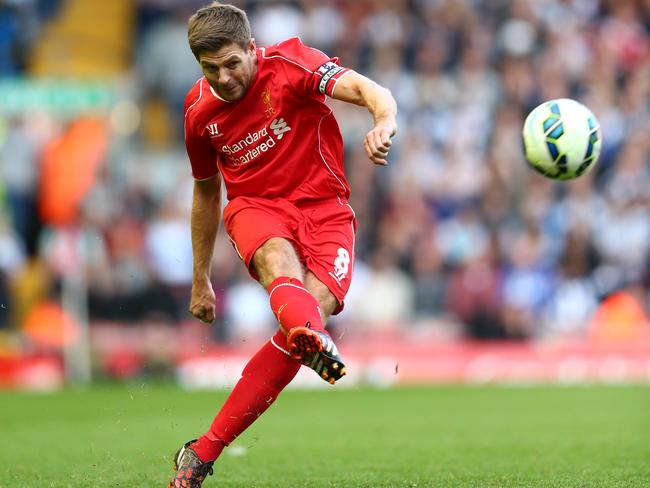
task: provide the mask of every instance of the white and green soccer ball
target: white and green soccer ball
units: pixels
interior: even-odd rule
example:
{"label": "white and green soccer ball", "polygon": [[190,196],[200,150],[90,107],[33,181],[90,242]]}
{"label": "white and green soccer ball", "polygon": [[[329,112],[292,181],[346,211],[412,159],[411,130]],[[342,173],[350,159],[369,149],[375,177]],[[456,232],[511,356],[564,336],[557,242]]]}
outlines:
{"label": "white and green soccer ball", "polygon": [[572,99],[556,99],[539,104],[526,118],[523,129],[523,142],[525,158],[532,168],[548,178],[559,180],[573,179],[590,171],[597,161],[601,150],[602,136],[599,122],[590,110],[582,104]]}

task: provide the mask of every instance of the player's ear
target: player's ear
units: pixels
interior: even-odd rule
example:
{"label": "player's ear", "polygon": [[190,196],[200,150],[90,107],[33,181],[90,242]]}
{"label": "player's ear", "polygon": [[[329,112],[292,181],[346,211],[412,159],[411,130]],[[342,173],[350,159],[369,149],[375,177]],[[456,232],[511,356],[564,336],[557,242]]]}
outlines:
{"label": "player's ear", "polygon": [[256,48],[255,38],[251,38],[248,43],[248,45],[247,47],[249,52],[254,52]]}

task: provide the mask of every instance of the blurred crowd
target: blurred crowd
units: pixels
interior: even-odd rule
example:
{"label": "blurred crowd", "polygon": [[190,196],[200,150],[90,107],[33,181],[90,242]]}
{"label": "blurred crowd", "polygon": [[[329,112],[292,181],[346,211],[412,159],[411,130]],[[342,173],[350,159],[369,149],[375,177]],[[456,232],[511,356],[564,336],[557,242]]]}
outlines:
{"label": "blurred crowd", "polygon": [[[650,295],[650,0],[261,0],[232,2],[247,10],[258,45],[267,45],[295,35],[392,90],[399,106],[399,129],[387,168],[376,168],[364,155],[362,140],[372,121],[365,110],[332,101],[344,136],[347,173],[358,223],[356,272],[344,312],[333,321],[338,328],[353,324],[360,329],[430,328],[446,336],[486,339],[584,336],[607,297],[624,290],[641,318],[646,317]],[[23,113],[1,118],[0,136],[0,327],[19,327],[39,300],[61,296],[68,282],[84,284],[91,322],[185,321],[193,265],[188,221],[192,182],[182,139],[182,103],[186,91],[201,75],[186,42],[186,21],[200,3],[142,0],[134,4],[127,21],[133,40],[127,69],[109,78],[121,100],[105,118],[107,143],[73,218],[59,219],[47,210],[43,190],[48,185],[42,169],[67,137],[74,142],[75,121],[43,113]],[[520,132],[526,114],[545,99],[575,97],[593,110],[602,125],[603,145],[600,161],[592,172],[572,182],[555,183],[530,170],[523,160]],[[252,281],[222,233],[215,253],[213,277],[218,300],[218,340],[270,333],[274,326],[265,291]],[[1,29],[2,73],[30,76],[27,44],[20,31]],[[41,5],[36,1],[0,1],[0,20],[23,15],[25,5]],[[57,7],[29,9],[36,26],[56,21],[67,1]]]}

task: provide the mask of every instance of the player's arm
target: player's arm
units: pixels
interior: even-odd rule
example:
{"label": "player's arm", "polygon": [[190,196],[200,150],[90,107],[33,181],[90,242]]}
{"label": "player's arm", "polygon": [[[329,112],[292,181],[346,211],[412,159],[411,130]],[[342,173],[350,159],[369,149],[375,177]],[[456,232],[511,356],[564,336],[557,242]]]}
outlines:
{"label": "player's arm", "polygon": [[364,145],[367,155],[373,163],[380,165],[387,165],[387,155],[391,145],[391,139],[397,132],[396,116],[397,112],[397,105],[390,91],[364,76],[351,71],[337,81],[332,94],[333,98],[365,107],[369,110],[374,120],[374,128],[368,132],[364,139]]}
{"label": "player's arm", "polygon": [[212,322],[215,317],[216,299],[210,280],[210,271],[214,247],[218,230],[221,212],[221,177],[218,173],[215,177],[202,180],[195,180],[194,184],[191,214],[191,234],[193,254],[193,275],[190,311],[195,317],[207,323]]}

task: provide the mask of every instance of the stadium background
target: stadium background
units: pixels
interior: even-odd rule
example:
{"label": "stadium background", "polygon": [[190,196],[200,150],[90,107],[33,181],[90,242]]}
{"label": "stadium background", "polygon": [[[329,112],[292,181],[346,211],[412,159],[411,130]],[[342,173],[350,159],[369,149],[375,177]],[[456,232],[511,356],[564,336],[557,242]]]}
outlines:
{"label": "stadium background", "polygon": [[[399,105],[399,130],[387,169],[374,167],[364,156],[361,141],[371,121],[364,109],[333,103],[345,140],[347,174],[359,223],[355,275],[345,312],[331,322],[345,355],[351,359],[349,384],[478,381],[648,381],[650,377],[649,274],[650,212],[650,44],[650,2],[641,0],[470,0],[234,1],[248,11],[258,46],[296,35],[391,89]],[[45,389],[102,378],[175,379],[188,386],[232,385],[247,357],[275,328],[264,290],[251,280],[222,232],[218,240],[212,277],[218,298],[218,320],[212,329],[196,322],[186,314],[192,267],[188,220],[192,183],[182,140],[182,100],[200,73],[186,43],[186,19],[202,3],[158,0],[4,0],[0,8],[0,386]],[[600,120],[604,136],[602,158],[592,173],[573,182],[558,184],[543,178],[524,165],[519,131],[526,113],[544,99],[573,96],[588,105]],[[307,372],[297,384],[320,386]]]}

